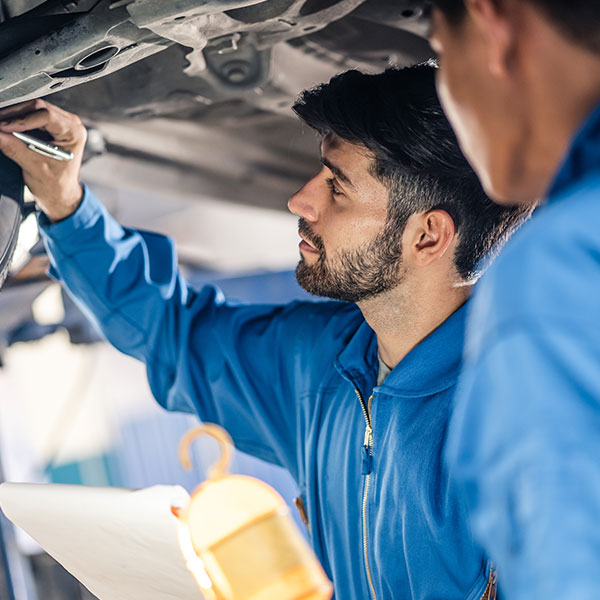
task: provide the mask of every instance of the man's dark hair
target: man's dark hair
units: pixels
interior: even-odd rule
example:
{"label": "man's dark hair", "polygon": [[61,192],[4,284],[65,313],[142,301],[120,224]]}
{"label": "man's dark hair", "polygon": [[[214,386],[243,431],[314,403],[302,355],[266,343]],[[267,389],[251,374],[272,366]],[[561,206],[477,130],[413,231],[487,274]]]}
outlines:
{"label": "man's dark hair", "polygon": [[457,140],[442,110],[435,89],[435,64],[430,62],[404,69],[389,69],[378,75],[369,75],[353,70],[334,77],[330,82],[304,92],[292,108],[303,121],[322,135],[333,133],[345,141],[368,148],[373,156],[372,174],[386,185],[389,192],[388,224],[401,234],[411,214],[443,208],[452,217],[459,239],[455,256],[456,269],[463,280],[471,281],[479,275],[477,265],[499,242],[503,241],[522,220],[528,209],[502,207],[492,202],[485,194],[474,172],[460,150]]}
{"label": "man's dark hair", "polygon": [[[565,37],[595,53],[600,54],[600,9],[597,0],[571,0],[567,2],[563,0],[525,0],[536,6]],[[433,4],[438,7],[452,24],[456,25],[461,22],[466,12],[464,0],[433,0]]]}

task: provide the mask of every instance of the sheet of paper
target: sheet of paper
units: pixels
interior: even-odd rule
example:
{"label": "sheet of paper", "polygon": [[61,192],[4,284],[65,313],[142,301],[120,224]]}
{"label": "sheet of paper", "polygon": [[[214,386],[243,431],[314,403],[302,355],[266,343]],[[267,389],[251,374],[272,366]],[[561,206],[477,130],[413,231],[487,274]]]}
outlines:
{"label": "sheet of paper", "polygon": [[203,596],[193,577],[186,568],[177,540],[177,520],[171,511],[171,506],[186,507],[189,501],[188,493],[181,486],[157,486],[141,490],[46,484],[4,483],[0,485],[0,506],[7,517],[28,533],[49,553],[101,600],[202,600]]}

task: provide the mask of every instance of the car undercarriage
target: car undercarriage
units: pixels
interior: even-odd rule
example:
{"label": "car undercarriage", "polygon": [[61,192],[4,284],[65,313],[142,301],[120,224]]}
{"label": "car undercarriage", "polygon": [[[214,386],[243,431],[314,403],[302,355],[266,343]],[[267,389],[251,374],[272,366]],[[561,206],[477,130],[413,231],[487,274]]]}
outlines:
{"label": "car undercarriage", "polygon": [[421,61],[432,55],[426,39],[422,2],[413,0],[180,0],[167,2],[156,0],[2,0],[0,18],[0,107],[51,94],[54,100],[89,118],[120,119],[163,117],[218,122],[223,119],[251,118],[258,113],[289,114],[288,107],[299,90],[351,66],[377,71],[390,64],[405,65]]}
{"label": "car undercarriage", "polygon": [[[42,96],[78,115],[88,124],[97,126],[103,135],[89,135],[88,155],[105,154],[84,170],[84,177],[94,182],[136,189],[143,193],[190,193],[196,189],[217,200],[258,207],[285,210],[287,199],[317,167],[316,139],[302,128],[290,109],[298,93],[352,67],[377,72],[391,65],[403,66],[426,60],[433,55],[427,40],[424,0],[0,0],[0,108]],[[14,206],[4,199],[0,203],[0,213],[15,216]],[[11,254],[7,243],[3,256]]]}

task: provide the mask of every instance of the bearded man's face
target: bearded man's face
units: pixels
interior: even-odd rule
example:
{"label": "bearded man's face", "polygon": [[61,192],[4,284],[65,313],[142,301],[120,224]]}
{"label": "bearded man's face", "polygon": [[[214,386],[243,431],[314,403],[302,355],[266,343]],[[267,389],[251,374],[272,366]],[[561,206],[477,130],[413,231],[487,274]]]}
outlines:
{"label": "bearded man's face", "polygon": [[302,257],[296,269],[296,277],[299,285],[312,294],[343,301],[356,303],[392,289],[401,282],[403,274],[401,252],[402,231],[387,223],[380,234],[356,248],[339,250],[328,255],[323,239],[312,231],[310,224],[305,219],[299,218],[299,235],[316,250],[318,257],[309,263]]}
{"label": "bearded man's face", "polygon": [[299,216],[299,227],[301,260],[296,270],[297,280],[302,287],[312,294],[349,302],[359,302],[396,287],[402,279],[403,272],[401,254],[402,227],[398,225],[396,218],[390,218],[388,187],[373,174],[373,155],[365,148],[343,140],[334,134],[328,134],[323,139],[321,146],[322,169],[291,198],[288,204],[289,210]]}

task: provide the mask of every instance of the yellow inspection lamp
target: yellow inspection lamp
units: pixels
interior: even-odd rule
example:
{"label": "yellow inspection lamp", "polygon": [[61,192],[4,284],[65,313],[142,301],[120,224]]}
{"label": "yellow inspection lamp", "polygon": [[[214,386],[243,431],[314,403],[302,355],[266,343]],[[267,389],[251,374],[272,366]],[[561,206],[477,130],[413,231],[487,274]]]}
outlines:
{"label": "yellow inspection lamp", "polygon": [[187,564],[207,600],[330,600],[333,589],[317,559],[293,521],[288,507],[278,493],[266,484],[252,477],[228,474],[227,469],[230,463],[232,440],[223,429],[214,425],[205,425],[188,432],[180,443],[180,459],[185,468],[190,468],[189,447],[194,438],[200,435],[210,435],[220,443],[222,452],[220,459],[209,473],[209,478],[194,491],[187,509],[172,509],[179,520],[179,542]]}

